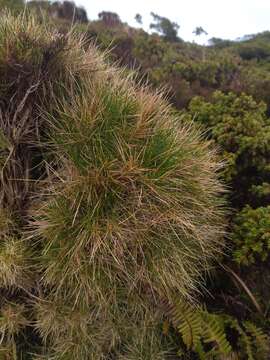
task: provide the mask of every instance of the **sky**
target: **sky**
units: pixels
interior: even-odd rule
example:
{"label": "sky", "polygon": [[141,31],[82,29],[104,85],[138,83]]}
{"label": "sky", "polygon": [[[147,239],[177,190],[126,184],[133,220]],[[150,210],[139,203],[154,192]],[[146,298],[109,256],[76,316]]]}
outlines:
{"label": "sky", "polygon": [[127,23],[133,26],[137,26],[134,17],[137,13],[142,14],[144,30],[149,30],[149,24],[151,21],[150,11],[156,13],[178,23],[180,27],[178,34],[182,38],[187,41],[197,41],[196,37],[192,33],[196,26],[201,26],[210,34],[206,37],[202,37],[198,42],[205,42],[209,38],[216,37],[226,39],[235,39],[242,36],[270,30],[270,0],[75,0],[76,5],[81,5],[87,10],[89,19],[92,20],[97,19],[98,13],[104,10],[118,13],[122,21]]}

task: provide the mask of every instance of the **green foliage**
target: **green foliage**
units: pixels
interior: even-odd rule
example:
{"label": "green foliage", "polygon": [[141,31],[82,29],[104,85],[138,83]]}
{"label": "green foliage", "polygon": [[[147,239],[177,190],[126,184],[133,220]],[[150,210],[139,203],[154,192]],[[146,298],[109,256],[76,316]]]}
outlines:
{"label": "green foliage", "polygon": [[0,10],[7,8],[11,11],[15,13],[17,13],[23,10],[25,5],[25,4],[24,0],[0,0]]}
{"label": "green foliage", "polygon": [[255,353],[254,354],[254,358],[262,359],[267,355],[265,354],[269,354],[269,338],[261,329],[257,327],[252,323],[248,321],[247,321],[243,324],[247,334],[252,338],[252,348]]}
{"label": "green foliage", "polygon": [[270,247],[270,206],[266,207],[260,207],[256,209],[253,209],[247,206],[239,213],[238,213],[234,221],[233,234],[232,240],[235,248],[233,254],[236,262],[243,265],[247,265],[254,264],[258,260],[264,261],[268,258]]}
{"label": "green foliage", "polygon": [[[226,338],[224,327],[224,324],[221,317],[209,313],[201,308],[196,308],[184,303],[180,302],[171,309],[170,315],[180,335],[187,350],[197,353],[200,359],[210,359],[218,358],[222,355],[229,355],[231,352],[231,346]],[[206,349],[210,347],[210,350]]]}
{"label": "green foliage", "polygon": [[224,177],[229,184],[230,182],[234,192],[234,200],[238,207],[245,203],[257,205],[258,203],[256,187],[268,183],[270,176],[268,159],[270,154],[270,122],[266,115],[266,106],[263,102],[258,103],[250,96],[243,94],[239,96],[233,93],[226,94],[219,92],[214,93],[211,102],[209,102],[197,97],[192,100],[189,107],[190,114],[208,130],[208,136],[216,142],[220,147],[222,156],[226,159],[227,163],[224,173]]}
{"label": "green foliage", "polygon": [[240,43],[235,46],[235,51],[237,51],[241,58],[245,60],[253,60],[255,59],[259,61],[265,60],[269,59],[270,54],[269,37],[269,32],[264,32],[260,34],[247,36],[246,41],[238,42]]}
{"label": "green foliage", "polygon": [[[258,277],[262,270],[255,270],[260,262],[267,262],[269,251],[269,196],[269,185],[270,175],[269,170],[270,140],[270,122],[266,114],[266,105],[262,102],[255,101],[252,97],[245,94],[238,95],[230,92],[226,94],[219,91],[214,93],[209,102],[198,96],[192,100],[189,107],[189,116],[205,127],[206,131],[205,135],[220,147],[220,156],[227,162],[222,176],[230,184],[232,191],[230,196],[234,209],[234,216],[231,217],[229,225],[231,234],[230,247],[231,259],[225,258],[223,261],[233,268],[238,264],[238,270],[241,275],[237,277],[240,282],[241,289],[235,295],[233,290],[234,286],[232,282],[226,283],[226,279],[221,278],[219,288],[212,289],[216,296],[221,296],[230,301],[235,308],[233,312],[237,317],[227,316],[225,324],[225,333],[232,341],[231,346],[237,354],[235,358],[246,359],[264,359],[269,351],[258,342],[256,336],[247,329],[246,322],[238,319],[247,319],[250,324],[253,318],[255,329],[258,323],[267,328],[268,324],[258,303],[267,303],[267,300],[261,300],[260,295],[269,298],[267,287],[264,291],[258,284]],[[260,315],[255,315],[249,310],[243,311],[248,296],[260,311]],[[262,276],[267,278],[268,270],[264,266]],[[227,312],[231,313],[231,307],[227,305]],[[238,305],[242,306],[242,310],[237,310]],[[264,334],[264,344],[268,343]],[[229,294],[224,296],[225,291]]]}
{"label": "green foliage", "polygon": [[164,85],[168,90],[171,98],[175,106],[180,109],[187,105],[194,95],[198,95],[209,96],[217,88],[225,89],[238,87],[237,82],[240,75],[238,60],[235,55],[227,54],[218,54],[195,44],[187,44],[183,42],[169,42],[160,36],[154,35],[150,36],[143,32],[141,32],[132,37],[133,42],[131,55],[140,66],[143,71],[147,73],[152,83],[157,86]]}
{"label": "green foliage", "polygon": [[229,40],[225,40],[220,38],[216,38],[214,37],[210,39],[209,38],[209,43],[210,45],[216,47],[214,48],[223,49],[233,45],[233,41]]}
{"label": "green foliage", "polygon": [[239,349],[239,359],[257,360],[258,359],[267,359],[269,354],[269,336],[264,333],[261,328],[256,327],[253,323],[246,321],[241,324],[235,319],[226,317],[226,322],[232,329],[236,331],[238,336],[237,345]]}
{"label": "green foliage", "polygon": [[[210,313],[205,309],[199,306],[195,307],[181,301],[170,307],[168,312],[169,316],[172,321],[175,328],[181,337],[185,349],[184,351],[179,350],[179,354],[187,354],[185,350],[192,353],[197,354],[198,358],[202,360],[209,359],[227,359],[231,358],[238,359],[246,359],[251,360],[255,359],[266,360],[270,349],[268,336],[262,330],[250,322],[244,322],[240,324],[235,318],[227,315]],[[231,341],[227,335],[231,333]],[[183,359],[187,358],[184,355]]]}

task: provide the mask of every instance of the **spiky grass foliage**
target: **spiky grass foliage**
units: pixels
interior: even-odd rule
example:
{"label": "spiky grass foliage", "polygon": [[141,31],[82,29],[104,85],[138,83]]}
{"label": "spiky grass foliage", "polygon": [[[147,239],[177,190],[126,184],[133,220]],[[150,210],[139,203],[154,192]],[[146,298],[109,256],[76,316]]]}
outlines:
{"label": "spiky grass foliage", "polygon": [[10,293],[14,292],[18,288],[22,288],[27,289],[31,287],[32,280],[31,279],[32,275],[31,273],[30,250],[28,245],[19,237],[18,233],[19,229],[16,228],[15,222],[10,213],[5,210],[0,208],[0,269],[1,267],[0,276],[0,288],[7,290]]}
{"label": "spiky grass foliage", "polygon": [[17,359],[21,358],[20,354],[17,350],[17,344],[19,335],[22,333],[29,324],[26,313],[25,305],[16,303],[7,302],[3,302],[3,299],[1,299],[0,322],[0,359],[6,360]]}
{"label": "spiky grass foliage", "polygon": [[[1,258],[7,271],[0,275],[4,287],[18,286],[17,297],[32,309],[27,313],[42,342],[41,354],[52,359],[165,359],[166,349],[162,348],[161,335],[158,326],[162,318],[160,299],[179,296],[189,300],[202,280],[202,275],[211,260],[221,249],[223,232],[222,187],[217,179],[218,164],[213,150],[201,139],[199,131],[190,124],[183,123],[160,94],[136,84],[134,76],[109,65],[93,46],[85,50],[84,40],[71,33],[64,37],[27,17],[14,18],[4,13],[0,23],[0,73],[2,80],[0,91],[2,155],[0,192],[3,208],[16,218],[16,226],[10,233]],[[14,269],[28,268],[32,275],[32,285],[28,288],[10,273],[9,255],[16,252]]]}

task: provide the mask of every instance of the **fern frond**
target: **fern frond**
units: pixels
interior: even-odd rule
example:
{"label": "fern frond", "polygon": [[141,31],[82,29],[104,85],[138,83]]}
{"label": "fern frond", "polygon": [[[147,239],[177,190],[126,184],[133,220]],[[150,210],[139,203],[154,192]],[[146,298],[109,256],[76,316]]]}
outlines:
{"label": "fern frond", "polygon": [[253,323],[249,321],[247,321],[243,323],[243,327],[244,326],[246,331],[251,335],[254,348],[256,349],[256,353],[260,356],[260,359],[266,359],[268,354],[270,353],[270,349],[269,338],[263,331],[262,329],[258,327]]}
{"label": "fern frond", "polygon": [[202,311],[201,315],[204,320],[203,325],[204,331],[203,336],[205,344],[206,343],[211,343],[215,344],[213,348],[217,349],[219,354],[223,354],[227,355],[231,353],[232,352],[232,348],[226,337],[226,334],[222,319],[222,317],[217,315],[211,314],[210,314],[206,311]]}
{"label": "fern frond", "polygon": [[241,348],[245,348],[244,349],[246,353],[247,357],[248,360],[255,360],[252,345],[252,340],[250,336],[246,334],[246,333],[243,329],[239,324],[239,322],[235,319],[231,319],[230,322],[230,326],[236,330],[238,332],[239,336],[239,340],[241,344]]}
{"label": "fern frond", "polygon": [[[269,337],[263,331],[254,324],[250,322],[239,323],[237,319],[231,316],[222,314],[214,314],[210,313],[200,305],[196,307],[182,301],[175,301],[174,305],[167,306],[167,314],[171,321],[174,327],[180,335],[183,342],[187,350],[197,354],[200,360],[211,359],[238,360],[240,359],[255,360],[259,359],[266,360],[269,353]],[[236,330],[238,337],[236,338],[237,346],[233,346],[229,341],[226,335],[228,330]]]}
{"label": "fern frond", "polygon": [[179,301],[176,305],[172,307],[169,313],[175,326],[180,334],[183,341],[187,349],[196,352],[199,356],[202,359],[206,358],[206,353],[203,344],[212,344],[212,349],[208,353],[221,355],[224,354],[230,354],[232,350],[231,346],[227,339],[222,318],[220,316],[211,314],[199,307],[192,306],[185,302]]}
{"label": "fern frond", "polygon": [[199,312],[197,311],[186,303],[182,302],[182,303],[179,302],[175,307],[172,313],[175,322],[178,324],[177,327],[182,337],[184,343],[188,349],[195,349],[200,342],[201,332],[202,320]]}

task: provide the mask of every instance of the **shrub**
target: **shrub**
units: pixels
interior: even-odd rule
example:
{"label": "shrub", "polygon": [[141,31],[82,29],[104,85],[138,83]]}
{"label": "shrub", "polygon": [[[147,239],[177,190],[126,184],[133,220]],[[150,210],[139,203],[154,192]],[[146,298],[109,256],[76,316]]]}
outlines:
{"label": "shrub", "polygon": [[[3,317],[8,306],[13,308],[14,325],[0,327],[2,348],[10,348],[14,357],[29,353],[37,353],[51,359],[103,359],[111,357],[122,359],[163,359],[167,349],[163,345],[158,325],[163,315],[159,303],[162,298],[169,299],[176,295],[189,300],[202,280],[202,276],[212,258],[221,250],[223,229],[223,206],[220,196],[222,189],[217,173],[220,166],[213,151],[193,126],[183,123],[160,94],[150,92],[148,88],[138,86],[133,75],[109,65],[92,45],[84,51],[84,40],[73,34],[62,36],[31,18],[2,15],[0,26],[0,72],[2,81],[0,91],[1,117],[1,216],[6,217],[1,235],[4,242],[1,270],[1,291],[4,300],[0,310]],[[16,253],[14,264],[10,264],[10,253]],[[16,269],[18,276],[11,272]]]}
{"label": "shrub", "polygon": [[254,264],[258,260],[265,261],[268,257],[270,246],[270,206],[266,207],[261,207],[256,209],[246,206],[237,216],[234,222],[233,235],[233,243],[235,247],[234,253],[234,258],[239,264],[246,265]]}
{"label": "shrub", "polygon": [[23,10],[25,5],[25,4],[24,0],[0,0],[0,9],[2,10],[7,7],[8,8],[9,8],[11,12],[17,13]]}
{"label": "shrub", "polygon": [[270,174],[268,160],[270,152],[269,142],[270,134],[270,122],[266,115],[266,105],[262,102],[256,102],[252,97],[245,94],[238,95],[233,93],[225,94],[217,90],[213,95],[211,102],[206,101],[199,97],[194,98],[190,104],[190,114],[199,122],[204,125],[207,131],[207,135],[220,147],[222,155],[227,161],[227,165],[224,172],[224,177],[234,190],[233,197],[235,207],[241,208],[246,202],[253,206],[258,206],[267,194],[263,194],[261,187],[264,183],[268,183]]}

